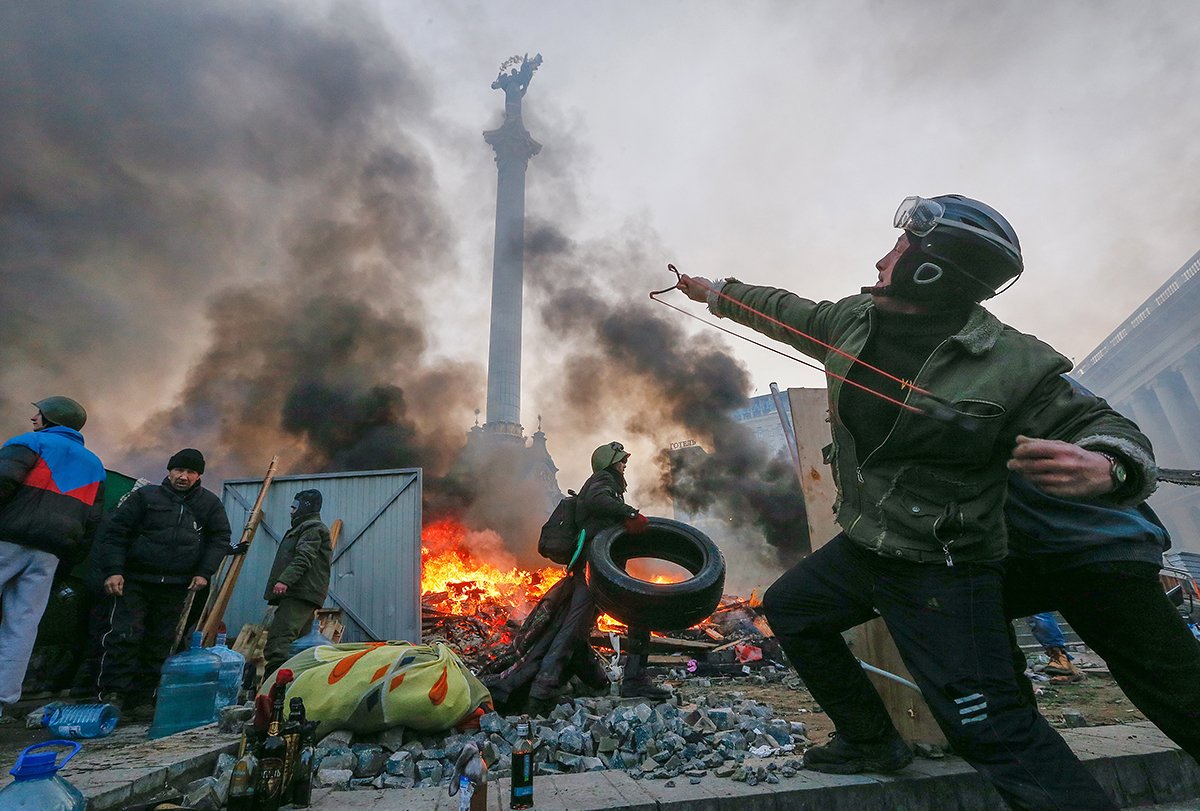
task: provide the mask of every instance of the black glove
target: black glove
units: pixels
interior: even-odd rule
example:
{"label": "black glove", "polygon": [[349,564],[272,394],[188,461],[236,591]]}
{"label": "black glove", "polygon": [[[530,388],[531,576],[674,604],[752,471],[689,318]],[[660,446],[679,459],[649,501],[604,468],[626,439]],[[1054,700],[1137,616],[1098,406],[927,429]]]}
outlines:
{"label": "black glove", "polygon": [[245,555],[250,547],[250,542],[241,542],[236,545],[232,546],[228,554],[235,556],[241,556]]}

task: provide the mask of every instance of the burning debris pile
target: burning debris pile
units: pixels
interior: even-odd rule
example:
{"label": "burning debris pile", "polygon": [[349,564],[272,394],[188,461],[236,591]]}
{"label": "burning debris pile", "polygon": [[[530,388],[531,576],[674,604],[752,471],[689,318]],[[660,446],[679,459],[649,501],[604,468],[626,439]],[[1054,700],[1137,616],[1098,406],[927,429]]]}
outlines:
{"label": "burning debris pile", "polygon": [[564,575],[563,569],[555,567],[527,570],[518,567],[513,556],[482,533],[472,533],[454,519],[444,518],[426,525],[422,531],[422,638],[425,643],[446,642],[473,669],[493,660],[497,652],[511,641],[515,629],[545,592]]}
{"label": "burning debris pile", "polygon": [[[493,672],[505,661],[511,641],[534,605],[565,574],[561,567],[521,569],[509,553],[491,543],[486,534],[469,532],[463,525],[447,517],[424,526],[422,533],[422,641],[428,644],[443,642],[455,651],[475,672]],[[726,595],[710,618],[692,628],[668,636],[654,634],[651,643],[652,653],[673,655],[657,657],[651,664],[660,668],[681,668],[691,675],[739,675],[781,658],[771,630],[757,610],[757,596],[746,599]],[[593,646],[612,654],[613,636],[626,633],[625,625],[607,615],[601,616],[592,639]],[[631,561],[631,573],[650,582],[671,583],[679,577],[652,571],[653,562]],[[480,544],[488,547],[482,560]]]}

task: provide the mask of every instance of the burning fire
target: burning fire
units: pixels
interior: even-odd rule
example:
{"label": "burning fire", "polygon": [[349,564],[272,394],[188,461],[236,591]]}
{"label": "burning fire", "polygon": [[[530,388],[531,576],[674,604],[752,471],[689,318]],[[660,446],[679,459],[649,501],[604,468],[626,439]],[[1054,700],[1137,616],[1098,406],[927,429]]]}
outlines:
{"label": "burning fire", "polygon": [[[554,566],[528,571],[515,566],[515,560],[495,533],[473,533],[452,519],[443,519],[424,526],[422,533],[422,600],[447,613],[466,615],[502,608],[508,613],[518,611],[523,615],[551,586],[565,575],[565,571]],[[479,559],[486,554],[492,561]]]}
{"label": "burning fire", "polygon": [[[447,518],[427,524],[422,531],[422,602],[440,612],[483,619],[492,625],[500,625],[509,619],[522,620],[542,596],[566,574],[562,567],[546,567],[529,571],[521,568],[495,532],[472,532],[453,519]],[[683,577],[672,574],[654,573],[654,563],[634,559],[629,566],[630,575],[655,583],[677,582]],[[602,631],[625,632],[625,625],[606,614],[600,617],[597,627]]]}

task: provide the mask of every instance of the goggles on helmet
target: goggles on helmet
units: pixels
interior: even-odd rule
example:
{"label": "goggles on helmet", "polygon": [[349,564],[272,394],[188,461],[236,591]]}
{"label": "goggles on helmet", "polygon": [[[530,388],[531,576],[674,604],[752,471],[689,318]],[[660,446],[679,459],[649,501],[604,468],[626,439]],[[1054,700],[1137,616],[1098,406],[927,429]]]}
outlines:
{"label": "goggles on helmet", "polygon": [[941,202],[916,196],[909,196],[902,201],[895,214],[893,223],[895,227],[919,237],[927,236],[939,225],[964,230],[983,238],[1012,254],[1020,262],[1020,249],[1000,235],[964,222],[957,221],[946,217],[946,207]]}
{"label": "goggles on helmet", "polygon": [[926,236],[940,223],[945,212],[945,206],[936,201],[914,196],[909,196],[902,201],[895,214],[893,223],[894,227],[899,228],[918,236]]}

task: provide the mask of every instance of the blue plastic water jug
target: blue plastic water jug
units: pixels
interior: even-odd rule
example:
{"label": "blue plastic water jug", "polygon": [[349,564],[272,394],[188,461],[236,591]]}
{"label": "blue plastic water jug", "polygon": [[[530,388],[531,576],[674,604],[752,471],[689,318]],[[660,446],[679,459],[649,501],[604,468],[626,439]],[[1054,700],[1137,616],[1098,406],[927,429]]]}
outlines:
{"label": "blue plastic water jug", "polygon": [[333,645],[334,643],[320,632],[319,625],[319,621],[314,620],[311,629],[309,633],[295,640],[290,647],[289,652],[289,658],[296,656],[299,653],[310,648],[323,645]]}
{"label": "blue plastic water jug", "polygon": [[[15,780],[0,790],[0,809],[7,811],[25,810],[32,811],[86,811],[88,803],[82,793],[57,773],[82,747],[77,743],[64,740],[53,740],[24,748],[11,772]],[[58,752],[32,752],[49,747],[69,747],[73,750],[60,762],[57,761]]]}
{"label": "blue plastic water jug", "polygon": [[201,647],[201,632],[195,631],[190,649],[169,658],[162,667],[154,718],[149,733],[150,738],[157,738],[211,723],[217,719],[216,698],[219,684],[221,657]]}
{"label": "blue plastic water jug", "polygon": [[119,712],[112,704],[83,704],[79,705],[49,704],[43,716],[43,722],[55,736],[60,738],[87,739],[104,737],[112,733],[118,724]]}
{"label": "blue plastic water jug", "polygon": [[225,633],[218,633],[216,645],[208,650],[220,657],[221,661],[219,680],[219,685],[216,697],[215,708],[218,712],[222,708],[237,704],[242,685],[242,681],[245,664],[245,659],[242,655],[228,647],[226,643],[227,637]]}

